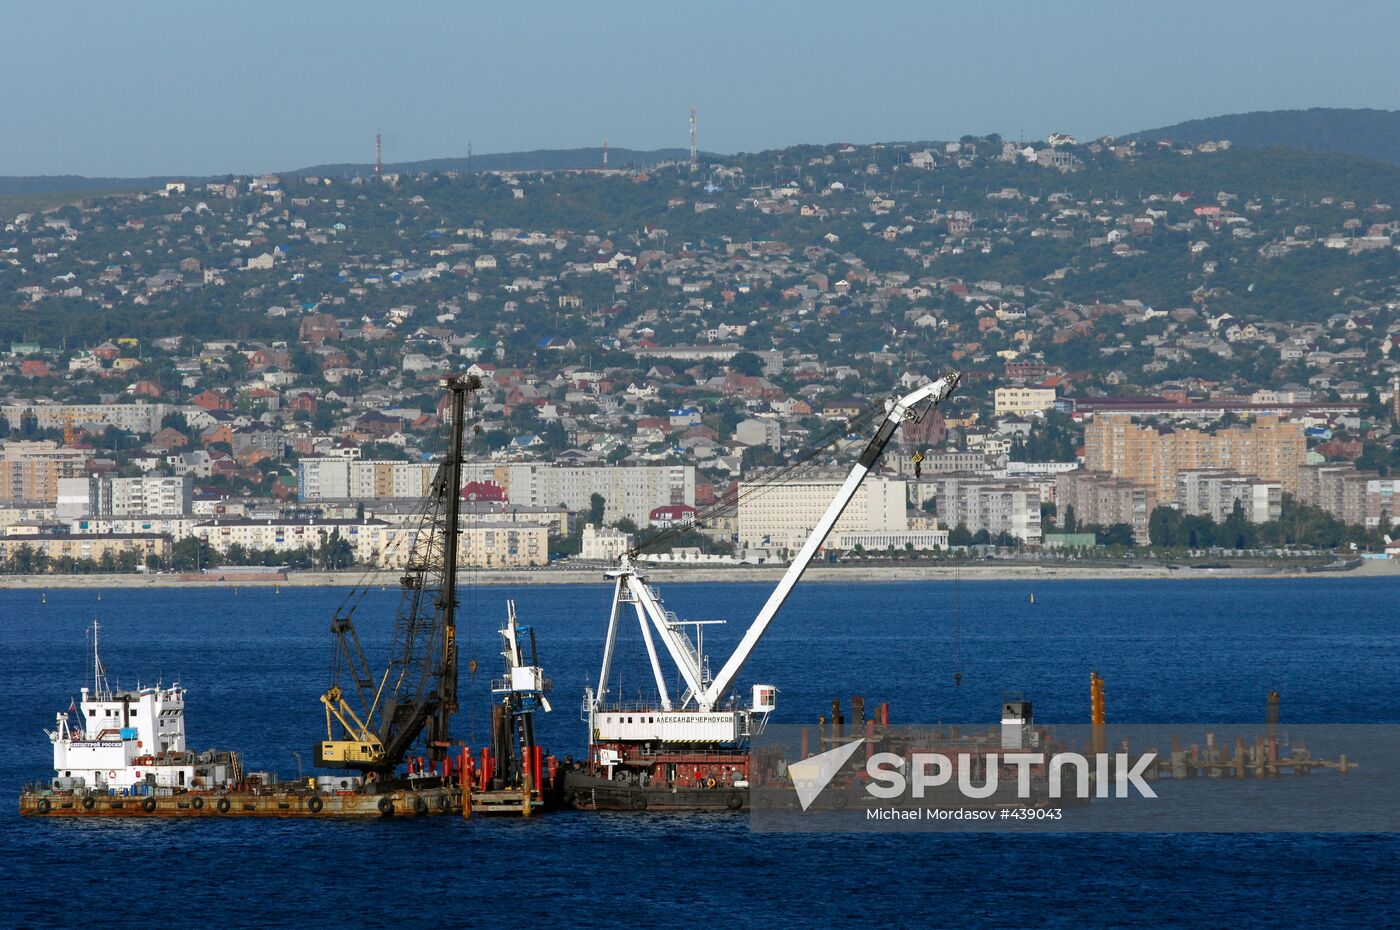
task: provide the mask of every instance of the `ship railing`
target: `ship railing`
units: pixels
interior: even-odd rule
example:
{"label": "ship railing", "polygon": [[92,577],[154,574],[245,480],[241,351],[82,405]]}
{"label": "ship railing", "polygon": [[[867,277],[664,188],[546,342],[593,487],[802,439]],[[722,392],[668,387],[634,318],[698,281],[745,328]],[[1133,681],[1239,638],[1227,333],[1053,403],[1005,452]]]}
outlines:
{"label": "ship railing", "polygon": [[605,713],[624,712],[675,713],[680,708],[673,708],[670,712],[660,707],[659,702],[651,701],[636,701],[634,702],[611,702],[599,705],[596,711]]}

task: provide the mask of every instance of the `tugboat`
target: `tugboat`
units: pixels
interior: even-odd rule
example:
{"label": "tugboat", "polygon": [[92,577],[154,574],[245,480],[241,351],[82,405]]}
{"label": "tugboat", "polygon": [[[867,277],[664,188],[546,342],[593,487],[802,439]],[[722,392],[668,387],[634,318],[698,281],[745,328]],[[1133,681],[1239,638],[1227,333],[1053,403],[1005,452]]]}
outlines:
{"label": "tugboat", "polygon": [[96,620],[91,624],[93,685],[81,689],[79,700],[55,715],[55,728],[47,733],[53,748],[54,777],[49,784],[28,786],[21,796],[21,814],[106,813],[154,813],[159,809],[161,796],[220,790],[243,781],[242,763],[237,753],[216,751],[197,753],[187,750],[184,720],[186,690],[178,684],[126,689],[110,687],[99,649],[100,624]]}
{"label": "tugboat", "polygon": [[[589,730],[588,758],[564,774],[564,797],[573,807],[588,810],[740,810],[748,807],[751,777],[750,739],[761,731],[777,704],[774,685],[754,685],[745,704],[732,691],[737,676],[899,426],[907,420],[920,421],[954,391],[960,376],[951,372],[900,397],[890,398],[857,421],[883,413],[879,426],[824,513],[730,657],[714,676],[703,646],[703,627],[717,621],[683,621],[667,610],[637,563],[638,548],[622,557],[618,568],[607,573],[614,589],[597,688],[586,688],[581,716]],[[656,699],[629,703],[610,693],[610,679],[620,626],[629,607],[635,612],[656,688]],[[686,687],[682,695],[672,698],[657,647],[658,640]],[[703,523],[709,513],[697,513],[695,523]],[[829,439],[828,446],[842,438],[845,430]],[[724,500],[716,508],[733,507],[733,500]]]}

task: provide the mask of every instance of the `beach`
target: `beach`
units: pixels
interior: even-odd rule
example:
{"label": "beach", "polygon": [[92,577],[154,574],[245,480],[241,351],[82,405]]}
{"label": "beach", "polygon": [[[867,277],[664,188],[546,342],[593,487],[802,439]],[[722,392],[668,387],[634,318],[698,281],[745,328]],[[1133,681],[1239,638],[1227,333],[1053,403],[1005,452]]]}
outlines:
{"label": "beach", "polygon": [[[1042,564],[1019,562],[987,561],[963,563],[815,564],[804,574],[804,582],[839,583],[923,581],[1040,581],[1210,579],[1270,579],[1387,577],[1400,576],[1400,561],[1369,559],[1348,570],[1306,570],[1300,565],[1247,565],[1223,567],[1193,567],[1145,560],[1121,562],[1057,562]],[[271,570],[253,574],[235,569],[215,569],[197,574],[159,574],[0,575],[0,589],[119,588],[255,587],[300,587],[398,584],[395,571],[293,571],[281,576]],[[608,583],[605,566],[561,566],[533,569],[473,569],[461,571],[462,584],[511,586]],[[648,570],[649,578],[656,583],[777,582],[785,566],[660,566]]]}

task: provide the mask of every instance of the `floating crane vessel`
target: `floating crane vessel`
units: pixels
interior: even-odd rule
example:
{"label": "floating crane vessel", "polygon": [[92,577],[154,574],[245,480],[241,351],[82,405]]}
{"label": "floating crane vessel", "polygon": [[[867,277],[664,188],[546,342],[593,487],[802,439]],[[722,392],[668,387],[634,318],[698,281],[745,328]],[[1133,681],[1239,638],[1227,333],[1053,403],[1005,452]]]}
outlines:
{"label": "floating crane vessel", "polygon": [[[586,689],[581,714],[588,727],[589,745],[586,761],[565,773],[563,788],[567,803],[584,810],[740,810],[748,807],[751,775],[750,738],[759,733],[776,706],[776,689],[773,685],[753,684],[745,703],[732,691],[739,674],[901,423],[920,420],[954,391],[960,376],[950,373],[901,396],[889,398],[856,421],[879,417],[877,428],[835,496],[728,660],[712,675],[703,642],[704,626],[715,621],[683,621],[664,607],[659,592],[648,582],[635,550],[623,556],[617,568],[606,573],[614,588],[597,687]],[[634,612],[655,683],[656,700],[629,703],[608,688],[619,634],[628,611]],[[759,484],[770,484],[845,436],[844,429]],[[664,653],[685,685],[682,694],[672,696],[660,654]],[[734,500],[724,500],[717,507],[733,507]]]}

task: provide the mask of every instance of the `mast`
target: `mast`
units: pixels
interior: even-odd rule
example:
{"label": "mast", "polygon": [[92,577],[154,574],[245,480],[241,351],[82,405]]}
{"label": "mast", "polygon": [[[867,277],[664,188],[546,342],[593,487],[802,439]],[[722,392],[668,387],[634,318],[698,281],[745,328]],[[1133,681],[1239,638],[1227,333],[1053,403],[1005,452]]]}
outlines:
{"label": "mast", "polygon": [[95,618],[91,624],[93,649],[93,693],[94,699],[106,699],[109,692],[109,688],[104,668],[100,659],[99,644],[99,636],[100,624]]}

